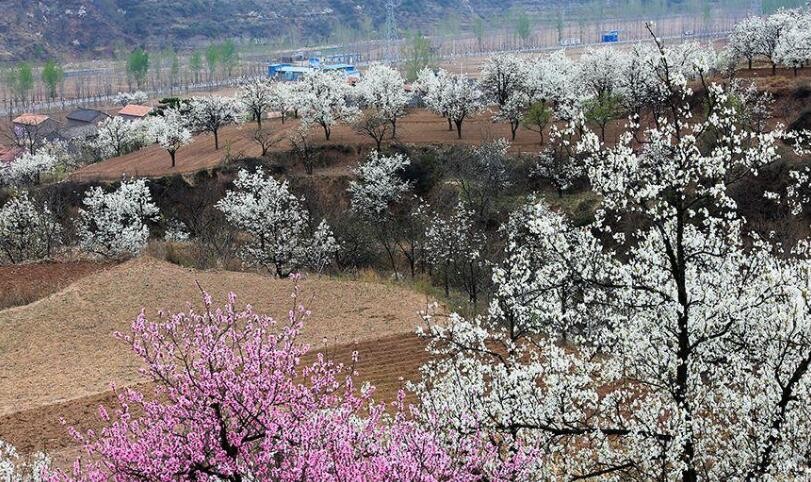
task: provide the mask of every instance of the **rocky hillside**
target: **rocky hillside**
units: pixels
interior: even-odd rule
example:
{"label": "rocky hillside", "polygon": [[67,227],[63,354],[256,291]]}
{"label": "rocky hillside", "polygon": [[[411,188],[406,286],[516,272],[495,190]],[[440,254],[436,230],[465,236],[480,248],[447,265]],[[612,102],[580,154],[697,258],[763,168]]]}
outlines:
{"label": "rocky hillside", "polygon": [[[81,58],[103,58],[118,50],[128,51],[139,45],[151,48],[171,46],[177,48],[203,45],[210,41],[228,38],[259,39],[289,38],[292,33],[298,45],[321,42],[338,29],[350,29],[372,35],[385,31],[387,0],[0,0],[0,62],[12,60],[40,60],[57,57],[63,60]],[[749,0],[664,0],[655,2],[644,0],[397,0],[397,22],[400,29],[427,29],[453,16],[463,27],[476,18],[483,19],[485,26],[493,25],[511,11],[521,11],[555,22],[550,9],[566,8],[570,22],[580,13],[599,18],[629,15],[649,16],[658,13],[683,13],[688,10],[696,11],[699,5],[717,10],[749,8]],[[772,0],[793,4],[804,0]]]}
{"label": "rocky hillside", "polygon": [[[41,59],[51,56],[87,57],[111,54],[117,47],[126,48],[141,44],[152,46],[172,45],[180,46],[227,37],[260,38],[279,38],[294,30],[300,39],[321,39],[340,24],[354,28],[383,29],[385,22],[385,0],[60,0],[0,0],[0,60]],[[479,15],[484,18],[518,4],[532,10],[547,2],[519,0],[399,0],[398,25],[404,28],[420,27],[445,18],[453,11],[464,19]]]}

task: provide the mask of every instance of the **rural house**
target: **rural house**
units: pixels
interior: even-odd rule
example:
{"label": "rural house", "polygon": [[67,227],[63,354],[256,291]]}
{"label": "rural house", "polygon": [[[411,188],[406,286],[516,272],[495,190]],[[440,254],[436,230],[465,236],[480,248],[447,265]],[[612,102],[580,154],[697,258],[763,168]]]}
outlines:
{"label": "rural house", "polygon": [[98,126],[99,123],[110,117],[106,112],[93,109],[78,109],[69,113],[66,117],[66,127],[68,128],[92,126]]}
{"label": "rural house", "polygon": [[78,109],[69,113],[66,117],[66,127],[58,131],[59,137],[68,142],[79,141],[94,137],[98,134],[98,125],[110,116],[104,112],[93,109]]}
{"label": "rural house", "polygon": [[58,137],[58,131],[60,123],[46,115],[39,114],[25,113],[12,120],[13,127],[12,132],[13,137],[17,145],[26,149],[32,152],[36,150],[44,141]]}
{"label": "rural house", "polygon": [[15,118],[12,122],[14,127],[15,135],[19,136],[19,135],[29,131],[34,131],[43,136],[46,136],[53,133],[59,129],[59,122],[46,115],[38,114],[25,113]]}
{"label": "rural house", "polygon": [[118,112],[118,116],[132,121],[144,119],[146,117],[152,112],[152,107],[142,105],[132,104],[128,104]]}

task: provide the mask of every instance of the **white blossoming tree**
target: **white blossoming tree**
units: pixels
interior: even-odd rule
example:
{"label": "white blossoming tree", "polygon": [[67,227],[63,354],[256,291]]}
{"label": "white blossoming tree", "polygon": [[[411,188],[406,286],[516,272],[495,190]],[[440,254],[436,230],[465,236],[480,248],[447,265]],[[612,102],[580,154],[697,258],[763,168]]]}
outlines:
{"label": "white blossoming tree", "polygon": [[563,193],[572,187],[586,176],[586,169],[576,150],[576,145],[582,124],[572,121],[561,127],[553,126],[550,133],[550,141],[538,155],[537,164],[532,171],[532,175],[548,181],[556,188],[559,198],[563,198]]}
{"label": "white blossoming tree", "polygon": [[171,160],[171,166],[175,168],[176,162],[176,154],[178,150],[192,141],[192,135],[181,115],[176,109],[169,109],[164,112],[164,115],[151,117],[147,122],[146,132],[148,137],[155,140],[159,145],[169,153]]}
{"label": "white blossoming tree", "polygon": [[110,117],[99,124],[97,137],[91,141],[93,146],[101,157],[106,158],[116,156],[120,156],[137,149],[141,147],[146,143],[147,135],[146,128],[147,124],[143,121],[128,121],[121,117]]}
{"label": "white blossoming tree", "polygon": [[119,92],[113,99],[114,103],[121,106],[125,106],[129,104],[145,104],[148,100],[148,96],[145,92],[141,91],[136,91],[131,93],[123,93]]}
{"label": "white blossoming tree", "polygon": [[486,97],[500,107],[504,106],[512,95],[516,92],[525,90],[528,79],[528,66],[523,60],[515,55],[508,54],[491,57],[484,65],[480,73],[479,81],[480,87]]}
{"label": "white blossoming tree", "polygon": [[392,130],[392,138],[396,137],[397,120],[405,114],[405,108],[411,98],[411,94],[405,90],[405,81],[400,72],[385,65],[379,64],[374,64],[367,70],[362,78],[355,87],[356,94],[364,108],[372,110],[376,118],[391,124]]}
{"label": "white blossoming tree", "polygon": [[458,138],[462,139],[462,128],[464,120],[484,109],[483,94],[476,82],[465,75],[449,74],[441,72],[435,76],[434,87],[428,87],[428,93],[426,101],[432,110],[445,116],[455,125]]}
{"label": "white blossoming tree", "polygon": [[797,17],[796,22],[782,32],[775,48],[774,55],[774,60],[778,63],[789,68],[792,68],[796,77],[798,70],[808,64],[811,59],[811,15],[808,14]]}
{"label": "white blossoming tree", "polygon": [[447,119],[449,131],[453,129],[452,121],[449,115],[442,93],[446,88],[450,81],[450,75],[444,70],[435,71],[429,68],[424,68],[418,73],[418,77],[415,85],[421,96],[422,100],[429,110],[442,117]]}
{"label": "white blossoming tree", "polygon": [[410,160],[402,154],[396,154],[389,156],[385,156],[374,150],[365,161],[354,170],[357,180],[351,181],[349,190],[352,197],[352,209],[371,220],[381,220],[386,216],[391,205],[401,200],[403,195],[411,189],[410,183],[404,180],[401,175],[405,168],[410,164]]}
{"label": "white blossoming tree", "polygon": [[55,156],[41,148],[34,154],[26,152],[14,160],[6,167],[0,171],[0,180],[4,184],[12,186],[28,186],[39,184],[42,174],[53,171],[58,165],[59,159]]}
{"label": "white blossoming tree", "polygon": [[50,468],[51,462],[50,458],[44,453],[38,452],[28,457],[26,457],[18,453],[15,447],[10,444],[0,440],[0,480],[7,482],[43,482],[48,480],[48,472]]}
{"label": "white blossoming tree", "polygon": [[80,240],[80,247],[86,251],[109,258],[137,254],[146,246],[149,236],[148,222],[157,220],[159,211],[153,200],[145,179],[123,181],[118,188],[109,193],[97,186],[90,189],[85,193],[77,222],[77,230]]}
{"label": "white blossoming tree", "polygon": [[399,274],[395,257],[397,240],[392,227],[393,216],[392,208],[403,200],[411,188],[410,183],[402,178],[402,174],[411,161],[400,153],[389,156],[381,155],[378,151],[373,151],[366,160],[355,169],[356,180],[351,181],[349,191],[351,195],[352,209],[363,218],[372,226],[378,240],[386,252],[395,275]]}
{"label": "white blossoming tree", "polygon": [[298,111],[298,89],[296,85],[288,82],[272,82],[270,85],[270,98],[269,109],[279,114],[284,125],[288,114]]}
{"label": "white blossoming tree", "polygon": [[781,38],[785,32],[789,30],[794,25],[797,20],[796,12],[791,11],[781,10],[768,16],[764,21],[762,32],[759,37],[760,43],[760,53],[770,60],[772,67],[772,73],[776,75],[776,70],[779,60],[776,55]]}
{"label": "white blossoming tree", "polygon": [[[229,125],[235,124],[241,121],[244,107],[243,102],[230,97],[218,96],[210,96],[206,97],[196,97],[191,100],[189,116],[190,116],[189,123],[195,131],[211,133],[214,138],[215,150],[219,150],[219,133],[222,128]],[[251,109],[257,107],[256,102]]]}
{"label": "white blossoming tree", "polygon": [[275,103],[274,94],[271,83],[265,80],[260,79],[246,84],[241,87],[239,93],[239,98],[243,105],[243,109],[251,114],[252,118],[257,122],[257,128],[261,130],[263,118],[274,103]]}
{"label": "white blossoming tree", "polygon": [[304,267],[320,271],[340,248],[327,224],[323,221],[315,228],[311,225],[309,213],[302,204],[303,200],[291,193],[287,181],[279,182],[271,176],[266,176],[261,170],[253,173],[240,169],[234,182],[235,190],[229,191],[224,198],[217,203],[217,207],[223,212],[230,223],[249,234],[250,238],[242,252],[243,260],[251,265],[267,269],[282,278]]}
{"label": "white blossoming tree", "polygon": [[728,48],[733,52],[735,56],[746,60],[749,69],[752,69],[754,59],[762,53],[763,38],[765,26],[764,19],[760,17],[752,16],[739,22],[734,26],[733,30],[728,39]]}
{"label": "white blossoming tree", "polygon": [[0,250],[11,263],[18,263],[22,261],[47,258],[61,240],[61,227],[55,220],[47,205],[39,209],[29,197],[26,192],[11,199],[0,208]]}
{"label": "white blossoming tree", "polygon": [[588,48],[577,62],[579,69],[577,73],[580,83],[588,89],[589,93],[597,97],[616,93],[619,87],[619,81],[627,63],[627,55],[619,49],[608,47]]}
{"label": "white blossoming tree", "polygon": [[481,286],[485,276],[486,265],[482,251],[486,245],[486,237],[476,224],[475,213],[469,210],[460,202],[452,213],[445,217],[435,214],[431,218],[426,233],[425,247],[428,261],[441,275],[445,296],[449,296],[451,285],[460,286],[468,296],[469,302],[476,306],[481,294]]}
{"label": "white blossoming tree", "polygon": [[530,74],[531,68],[527,62],[514,55],[492,56],[483,67],[480,74],[479,84],[486,98],[498,106],[499,112],[494,116],[494,120],[505,121],[510,124],[512,141],[515,140],[517,131],[525,115],[533,103],[538,100],[534,98],[535,90],[530,81]]}
{"label": "white blossoming tree", "polygon": [[358,108],[350,104],[350,87],[341,75],[334,73],[317,70],[304,76],[301,82],[297,85],[294,97],[296,102],[296,108],[300,116],[309,124],[318,124],[323,128],[326,140],[330,140],[331,130],[334,125],[343,122],[351,123],[358,114]]}
{"label": "white blossoming tree", "polygon": [[707,116],[695,118],[688,100],[693,94],[670,60],[679,57],[661,46],[656,76],[671,114],[641,132],[641,144],[628,132],[615,147],[604,147],[592,132],[580,143],[592,187],[602,200],[595,223],[580,228],[538,200],[532,200],[508,222],[504,261],[494,272],[495,294],[487,316],[465,320],[456,314],[442,324],[427,317],[433,352],[442,355],[425,368],[426,382],[419,387],[423,406],[443,415],[450,445],[457,433],[486,433],[503,445],[504,453],[532,453],[536,479],[683,480],[802,480],[811,476],[808,448],[811,444],[811,243],[805,241],[787,252],[756,234],[740,215],[730,192],[781,158],[777,146],[784,133],[779,130],[762,134],[740,129],[723,87],[711,84],[706,93]]}

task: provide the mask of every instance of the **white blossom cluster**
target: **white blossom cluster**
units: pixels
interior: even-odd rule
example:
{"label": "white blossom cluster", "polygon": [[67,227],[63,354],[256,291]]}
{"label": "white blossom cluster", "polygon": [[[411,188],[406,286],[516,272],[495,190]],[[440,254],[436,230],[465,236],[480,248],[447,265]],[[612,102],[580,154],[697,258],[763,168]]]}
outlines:
{"label": "white blossom cluster", "polygon": [[396,120],[405,115],[405,109],[411,98],[411,94],[405,90],[405,82],[400,72],[387,66],[379,64],[373,64],[364,74],[362,78],[355,87],[355,96],[364,108],[372,110],[375,116],[381,120],[392,124],[394,131],[392,137],[396,136]]}
{"label": "white blossom cluster", "polygon": [[480,288],[478,284],[486,265],[482,250],[486,243],[486,237],[476,224],[474,212],[466,207],[463,202],[459,202],[456,208],[448,217],[435,213],[430,218],[425,235],[425,246],[426,256],[429,264],[439,271],[447,294],[452,282],[463,287],[468,294],[470,301],[475,303],[479,295]]}
{"label": "white blossom cluster", "polygon": [[150,191],[144,179],[123,181],[115,191],[107,192],[99,186],[89,189],[85,194],[77,223],[77,230],[80,240],[80,245],[85,251],[110,258],[125,255],[136,254],[144,248],[149,238],[149,229],[147,222],[156,220],[159,213],[157,206],[153,203]]}
{"label": "white blossom cluster", "polygon": [[203,97],[195,97],[191,99],[189,112],[185,121],[188,126],[195,131],[200,132],[207,132],[213,134],[215,141],[215,149],[219,149],[219,140],[218,135],[220,129],[226,126],[240,122],[243,116],[243,103],[232,97],[218,96],[211,96]]}
{"label": "white blossom cluster", "polygon": [[462,137],[462,126],[465,119],[483,110],[485,106],[485,98],[477,82],[463,74],[452,74],[442,70],[435,72],[430,69],[424,69],[419,74],[417,85],[422,94],[423,101],[430,110],[443,117],[447,118],[449,127],[452,128],[452,122],[456,126],[458,137]]}
{"label": "white blossom cluster", "polygon": [[131,104],[138,104],[140,105],[148,103],[148,96],[145,92],[141,91],[137,91],[130,93],[129,92],[125,93],[120,92],[114,96],[113,101],[116,105],[125,106]]}
{"label": "white blossom cluster", "polygon": [[388,213],[390,206],[400,200],[403,195],[410,190],[410,183],[403,179],[401,175],[406,167],[410,164],[410,160],[402,154],[394,154],[390,156],[385,156],[374,150],[364,163],[360,164],[354,171],[357,180],[351,181],[349,190],[352,197],[352,209],[373,222],[383,220]]}
{"label": "white blossom cluster", "polygon": [[146,121],[146,134],[150,140],[153,140],[169,153],[172,161],[172,166],[175,166],[175,159],[177,151],[182,147],[190,143],[192,139],[192,134],[190,130],[187,126],[187,121],[183,118],[181,113],[175,109],[167,109],[162,116],[155,116]]}
{"label": "white blossom cluster", "polygon": [[34,185],[39,183],[42,175],[51,172],[57,167],[59,159],[44,149],[40,149],[35,153],[26,152],[12,161],[9,165],[4,168],[0,169],[0,184],[12,186],[27,186]]}
{"label": "white blossom cluster", "polygon": [[811,58],[811,14],[802,10],[781,10],[766,17],[750,17],[736,24],[728,40],[728,48],[732,55],[747,61],[750,69],[754,60],[761,58],[768,60],[773,66],[781,65],[796,70],[806,65]]}
{"label": "white blossom cluster", "polygon": [[[788,252],[753,230],[740,215],[731,190],[781,159],[779,144],[788,137],[781,129],[759,132],[740,125],[740,106],[723,87],[709,83],[706,93],[707,117],[695,120],[688,100],[693,96],[686,80],[704,76],[714,60],[683,47],[659,47],[648,59],[647,81],[663,113],[651,127],[632,125],[615,146],[607,146],[586,129],[574,151],[580,157],[592,188],[601,200],[594,223],[578,228],[543,202],[533,198],[507,223],[504,259],[493,271],[494,294],[488,315],[469,319],[453,314],[446,320],[427,314],[427,335],[436,358],[423,368],[424,381],[417,386],[423,405],[443,418],[438,423],[452,445],[458,433],[485,433],[503,445],[505,453],[531,453],[537,480],[574,480],[596,478],[615,480],[805,480],[811,477],[811,315],[811,243],[803,242]],[[623,88],[598,82],[592,88]]]}
{"label": "white blossom cluster", "polygon": [[101,122],[98,126],[97,135],[91,142],[97,152],[99,157],[106,158],[120,156],[132,151],[136,150],[149,143],[148,128],[151,120],[142,121],[140,120],[130,121],[120,117],[110,117]]}
{"label": "white blossom cluster", "polygon": [[13,445],[0,440],[0,480],[7,482],[43,482],[48,479],[46,473],[50,468],[51,462],[49,457],[43,453],[38,452],[27,458],[19,454]]}
{"label": "white blossom cluster", "polygon": [[235,190],[227,192],[226,196],[216,206],[223,212],[230,223],[249,234],[250,238],[243,249],[242,256],[246,263],[269,270],[281,278],[304,267],[318,271],[324,268],[340,247],[324,219],[315,228],[311,225],[309,213],[303,205],[303,200],[290,192],[287,181],[279,182],[271,176],[267,176],[260,170],[252,173],[240,169],[234,182]]}
{"label": "white blossom cluster", "polygon": [[359,115],[359,110],[353,102],[352,88],[346,81],[344,77],[336,73],[317,70],[307,74],[288,91],[290,105],[301,117],[303,122],[310,125],[319,125],[323,128],[326,139],[330,140],[331,130],[334,125],[343,122],[350,123]]}
{"label": "white blossom cluster", "polygon": [[12,263],[17,263],[28,260],[41,259],[48,257],[61,240],[61,227],[55,220],[47,205],[39,209],[25,192],[8,201],[0,208],[0,252]]}

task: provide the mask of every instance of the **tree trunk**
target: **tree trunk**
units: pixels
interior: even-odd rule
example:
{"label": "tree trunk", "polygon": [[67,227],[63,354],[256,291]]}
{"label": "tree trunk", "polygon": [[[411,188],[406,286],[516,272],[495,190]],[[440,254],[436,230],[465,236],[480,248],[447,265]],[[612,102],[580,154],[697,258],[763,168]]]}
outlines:
{"label": "tree trunk", "polygon": [[753,62],[752,58],[749,58],[748,61],[748,69],[751,70],[752,70],[752,62]]}
{"label": "tree trunk", "polygon": [[[677,288],[678,302],[681,307],[681,312],[678,319],[677,340],[678,348],[677,353],[678,365],[676,371],[676,384],[674,396],[676,402],[685,412],[685,423],[692,426],[692,408],[688,400],[689,382],[689,363],[692,350],[690,336],[690,302],[686,284],[686,264],[684,250],[684,222],[680,213],[677,220],[675,245],[671,253],[671,262],[674,279]],[[691,429],[682,443],[680,458],[684,466],[681,473],[683,482],[697,482],[697,472],[695,466],[695,448]]]}
{"label": "tree trunk", "polygon": [[261,113],[256,113],[255,112],[258,129],[262,130],[262,117]]}
{"label": "tree trunk", "polygon": [[325,137],[328,142],[330,139],[331,131],[328,125],[322,125],[325,133]]}
{"label": "tree trunk", "polygon": [[171,150],[169,152],[171,159],[171,167],[174,168],[176,164],[176,151]]}
{"label": "tree trunk", "polygon": [[452,120],[449,116],[447,119],[448,125],[448,130],[451,131],[453,130]]}
{"label": "tree trunk", "polygon": [[215,144],[215,150],[218,150],[219,148],[218,135],[218,131],[216,128],[214,131],[213,129],[213,133]]}
{"label": "tree trunk", "polygon": [[394,139],[396,138],[397,120],[398,119],[394,118],[391,120],[392,130],[392,134],[391,138]]}
{"label": "tree trunk", "polygon": [[519,125],[518,121],[511,121],[511,138],[513,142],[516,140],[516,135]]}
{"label": "tree trunk", "polygon": [[463,121],[461,120],[455,120],[456,127],[458,139],[462,139],[462,125]]}
{"label": "tree trunk", "polygon": [[773,76],[776,75],[776,63],[774,62],[772,62],[772,74]]}

